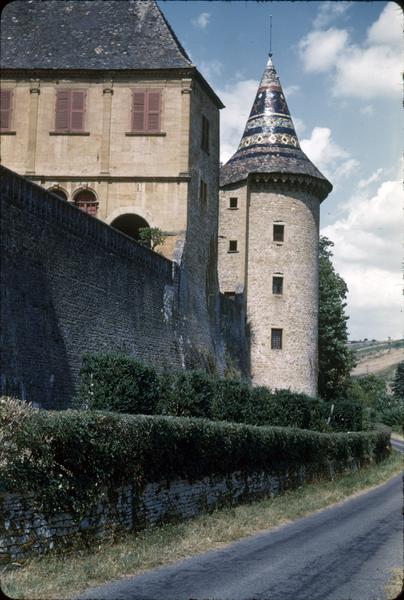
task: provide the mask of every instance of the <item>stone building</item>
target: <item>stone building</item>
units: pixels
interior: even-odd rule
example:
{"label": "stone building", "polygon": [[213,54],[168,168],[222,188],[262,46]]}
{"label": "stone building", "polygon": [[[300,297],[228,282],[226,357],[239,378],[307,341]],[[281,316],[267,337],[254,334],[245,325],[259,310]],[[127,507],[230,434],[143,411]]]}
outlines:
{"label": "stone building", "polygon": [[[216,222],[219,158],[219,110],[223,105],[212,89],[193,64],[154,1],[65,1],[51,0],[29,2],[17,0],[7,5],[2,13],[2,108],[1,141],[3,162],[7,167],[36,182],[130,236],[137,238],[139,227],[159,227],[167,236],[162,251],[166,257],[180,259],[187,229],[195,203],[204,214],[213,211],[207,227],[213,231]],[[211,232],[203,229],[194,233],[210,237]]]}
{"label": "stone building", "polygon": [[[269,59],[238,150],[221,170],[219,204],[219,113],[221,101],[191,61],[154,0],[30,0],[15,0],[2,11],[1,66],[1,152],[4,165],[136,240],[141,227],[158,227],[167,236],[160,252],[180,266],[170,293],[180,322],[173,336],[178,338],[176,361],[187,367],[203,366],[222,374],[227,362],[255,384],[316,394],[317,366],[318,268],[317,264],[319,205],[333,187],[302,153],[275,69]],[[166,291],[150,312],[166,314]],[[109,237],[97,228],[97,238]],[[91,238],[84,255],[91,255]],[[72,355],[80,345],[78,341],[70,351]],[[110,278],[103,286],[110,289]]]}
{"label": "stone building", "polygon": [[221,291],[234,298],[240,295],[245,304],[250,336],[250,358],[252,382],[256,385],[266,385],[272,388],[289,388],[315,395],[317,391],[318,311],[318,248],[320,203],[332,189],[331,185],[310,161],[301,149],[276,71],[269,56],[238,150],[220,170],[219,275]]}

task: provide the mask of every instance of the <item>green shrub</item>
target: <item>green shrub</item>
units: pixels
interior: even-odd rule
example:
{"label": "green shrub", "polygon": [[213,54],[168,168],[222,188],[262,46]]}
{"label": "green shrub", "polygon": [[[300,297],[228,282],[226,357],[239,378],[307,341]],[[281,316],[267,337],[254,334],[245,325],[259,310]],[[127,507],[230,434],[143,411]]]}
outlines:
{"label": "green shrub", "polygon": [[363,429],[364,411],[364,407],[360,404],[349,400],[339,399],[334,404],[334,409],[330,421],[330,425],[334,431],[360,431]]}
{"label": "green shrub", "polygon": [[214,420],[235,422],[240,423],[244,423],[247,410],[251,403],[251,397],[252,389],[246,384],[237,380],[217,379],[216,389],[216,393],[213,399],[211,410],[211,415]]}
{"label": "green shrub", "polygon": [[140,489],[148,482],[181,478],[192,480],[215,474],[221,475],[240,470],[251,472],[262,470],[276,473],[287,467],[291,473],[303,465],[313,468],[319,474],[326,468],[328,460],[338,461],[341,469],[353,459],[361,463],[373,457],[378,461],[389,453],[389,432],[379,432],[326,434],[312,431],[277,427],[258,427],[240,424],[209,421],[205,419],[120,414],[100,411],[49,411],[21,406],[18,424],[13,430],[9,427],[15,407],[8,399],[0,402],[0,426],[7,430],[7,443],[1,451],[0,476],[3,488],[10,492],[28,490],[39,491],[46,511],[72,510],[80,513],[105,485],[111,490],[128,482]]}
{"label": "green shrub", "polygon": [[91,409],[99,409],[134,414],[151,414],[155,413],[160,394],[159,378],[155,370],[130,357],[119,354],[102,354],[98,355],[84,354],[81,371],[80,399],[81,405]]}
{"label": "green shrub", "polygon": [[204,371],[192,370],[194,371],[166,372],[160,376],[160,399],[157,408],[157,412],[161,414],[177,416],[204,417],[209,418],[211,415],[211,408],[216,391],[216,380]]}

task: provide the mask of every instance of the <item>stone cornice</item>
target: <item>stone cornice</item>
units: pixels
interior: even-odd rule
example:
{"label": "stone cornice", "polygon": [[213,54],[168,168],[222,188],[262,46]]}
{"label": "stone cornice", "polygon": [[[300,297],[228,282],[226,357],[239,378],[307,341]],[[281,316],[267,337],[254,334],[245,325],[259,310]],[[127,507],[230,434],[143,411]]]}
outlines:
{"label": "stone cornice", "polygon": [[327,197],[331,190],[328,181],[307,175],[287,173],[253,173],[248,176],[248,182],[253,186],[263,184],[261,183],[269,184],[281,190],[287,189],[291,189],[308,192],[312,193],[318,197],[321,202]]}
{"label": "stone cornice", "polygon": [[114,176],[105,174],[95,175],[73,175],[39,174],[30,174],[28,179],[35,181],[106,181],[110,183],[115,182],[159,182],[166,183],[175,182],[173,183],[189,182],[191,178],[189,175],[169,176],[158,176],[154,177],[150,176]]}

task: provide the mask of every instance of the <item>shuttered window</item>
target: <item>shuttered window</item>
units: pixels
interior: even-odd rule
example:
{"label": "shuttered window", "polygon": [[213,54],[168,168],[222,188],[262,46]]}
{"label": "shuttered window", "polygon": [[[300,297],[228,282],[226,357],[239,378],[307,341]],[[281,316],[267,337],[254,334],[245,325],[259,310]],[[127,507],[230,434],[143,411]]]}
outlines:
{"label": "shuttered window", "polygon": [[12,101],[12,90],[1,90],[0,97],[0,131],[9,131],[11,128],[11,123]]}
{"label": "shuttered window", "polygon": [[202,116],[202,131],[201,146],[204,151],[209,152],[209,120],[204,116]]}
{"label": "shuttered window", "polygon": [[84,90],[59,90],[56,95],[55,131],[60,132],[83,132],[84,130],[85,109],[86,91]]}
{"label": "shuttered window", "polygon": [[131,130],[135,133],[157,133],[161,131],[161,90],[144,89],[146,90],[133,90],[132,109],[132,125]]}

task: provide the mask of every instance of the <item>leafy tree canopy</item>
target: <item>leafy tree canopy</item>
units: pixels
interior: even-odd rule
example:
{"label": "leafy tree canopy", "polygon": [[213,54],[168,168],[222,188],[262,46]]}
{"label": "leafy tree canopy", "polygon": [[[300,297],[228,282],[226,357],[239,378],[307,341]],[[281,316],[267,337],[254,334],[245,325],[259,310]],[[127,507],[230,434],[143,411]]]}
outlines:
{"label": "leafy tree canopy", "polygon": [[334,244],[327,238],[321,235],[319,246],[319,370],[318,387],[320,397],[330,400],[346,394],[350,373],[355,363],[353,352],[348,347],[347,322],[348,318],[345,314],[346,301],[345,301],[348,290],[346,283],[335,270],[331,260],[333,255],[331,249]]}
{"label": "leafy tree canopy", "polygon": [[392,384],[393,395],[397,398],[404,399],[404,360],[398,364],[395,374],[394,380]]}
{"label": "leafy tree canopy", "polygon": [[162,245],[164,243],[165,237],[161,229],[157,228],[143,227],[145,228],[139,228],[139,241],[140,243],[149,247],[153,250],[158,246]]}

